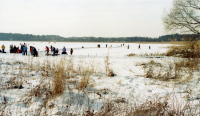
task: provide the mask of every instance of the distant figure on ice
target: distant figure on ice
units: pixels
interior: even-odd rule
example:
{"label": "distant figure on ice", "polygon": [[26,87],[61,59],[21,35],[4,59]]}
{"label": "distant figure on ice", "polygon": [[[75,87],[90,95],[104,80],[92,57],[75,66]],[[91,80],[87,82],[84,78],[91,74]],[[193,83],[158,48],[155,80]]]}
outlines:
{"label": "distant figure on ice", "polygon": [[84,46],[81,47],[84,48]]}
{"label": "distant figure on ice", "polygon": [[52,53],[53,49],[52,45],[51,44],[51,48],[50,46],[51,50]]}
{"label": "distant figure on ice", "polygon": [[122,43],[121,46],[122,48]]}
{"label": "distant figure on ice", "polygon": [[140,47],[140,45],[139,43],[138,49],[142,49]]}
{"label": "distant figure on ice", "polygon": [[34,55],[32,56],[37,57],[38,55],[37,50],[34,46],[33,49]]}
{"label": "distant figure on ice", "polygon": [[17,52],[17,48],[14,44],[13,51],[13,53],[16,53]]}
{"label": "distant figure on ice", "polygon": [[10,53],[13,53],[13,45],[10,45]]}
{"label": "distant figure on ice", "polygon": [[20,47],[21,46],[20,48],[22,52],[23,50],[23,44],[20,43]]}
{"label": "distant figure on ice", "polygon": [[150,45],[149,48],[150,49],[151,49]]}
{"label": "distant figure on ice", "polygon": [[106,43],[106,47],[107,49],[107,45]]}
{"label": "distant figure on ice", "polygon": [[127,49],[129,49],[129,45],[128,44]]}
{"label": "distant figure on ice", "polygon": [[55,51],[56,51],[55,47],[52,47],[53,55],[54,57],[55,55]]}
{"label": "distant figure on ice", "polygon": [[58,54],[59,52],[58,47],[55,51],[55,54]]}
{"label": "distant figure on ice", "polygon": [[2,53],[6,53],[5,52],[4,49],[5,51],[5,46],[3,45],[1,46],[2,50]]}
{"label": "distant figure on ice", "polygon": [[73,49],[71,48],[70,53],[72,56],[73,52]]}
{"label": "distant figure on ice", "polygon": [[47,56],[49,53],[49,47],[47,45],[46,48]]}
{"label": "distant figure on ice", "polygon": [[124,42],[123,45],[124,47]]}
{"label": "distant figure on ice", "polygon": [[21,53],[21,51],[18,46],[17,51],[17,53]]}
{"label": "distant figure on ice", "polygon": [[62,54],[67,54],[66,51],[65,45],[62,50]]}
{"label": "distant figure on ice", "polygon": [[27,48],[26,44],[23,48],[24,54],[25,55],[27,56]]}
{"label": "distant figure on ice", "polygon": [[30,54],[33,55],[34,55],[33,46],[30,46]]}

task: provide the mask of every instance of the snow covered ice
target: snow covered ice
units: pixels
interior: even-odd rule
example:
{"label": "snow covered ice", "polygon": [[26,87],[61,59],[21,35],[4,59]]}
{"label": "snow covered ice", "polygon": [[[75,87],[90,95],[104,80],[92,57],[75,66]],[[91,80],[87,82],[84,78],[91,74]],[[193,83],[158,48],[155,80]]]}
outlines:
{"label": "snow covered ice", "polygon": [[[147,63],[152,60],[157,62],[164,66],[181,59],[176,57],[158,56],[146,56],[141,54],[150,54],[165,53],[171,44],[140,44],[141,49],[138,49],[138,43],[125,43],[125,45],[121,47],[121,43],[89,43],[50,42],[25,42],[28,45],[28,56],[24,56],[21,54],[9,54],[9,46],[12,44],[18,46],[24,42],[8,41],[1,41],[0,45],[4,44],[6,48],[5,50],[6,54],[0,53],[0,115],[77,115],[82,115],[92,111],[94,115],[101,115],[102,106],[104,106],[108,103],[113,103],[116,107],[116,104],[123,106],[133,106],[137,101],[137,105],[144,103],[148,100],[155,100],[155,98],[160,98],[164,96],[170,96],[167,103],[172,104],[175,100],[178,104],[172,108],[180,108],[182,104],[190,103],[191,107],[199,103],[200,96],[199,91],[199,77],[200,73],[198,71],[194,71],[192,75],[194,78],[187,83],[177,83],[155,80],[150,78],[146,78],[146,73],[142,63]],[[48,60],[49,66],[55,66],[50,63],[55,63],[64,58],[68,62],[68,66],[73,64],[72,68],[76,71],[69,74],[74,76],[67,80],[65,91],[57,96],[47,100],[47,95],[51,94],[52,78],[53,74],[49,73],[44,80],[42,77],[47,73],[43,74],[42,69],[43,64]],[[60,54],[63,47],[66,47],[68,55],[49,56],[45,56],[45,47],[51,45],[59,49]],[[77,89],[84,75],[85,74],[79,74],[78,71],[88,69],[93,71],[89,78],[88,84],[85,88]],[[109,78],[106,74],[106,56],[108,55],[109,68],[113,70],[114,76]],[[34,46],[38,51],[39,57],[30,57],[29,46]],[[30,93],[35,90],[44,91],[41,95],[29,95],[26,93]],[[185,90],[190,90],[191,87],[194,91],[190,93],[189,97]],[[115,115],[126,115],[127,112],[121,111],[122,112]],[[70,49],[73,48],[73,55],[69,55]],[[133,53],[137,55],[128,57],[127,55]],[[97,48],[97,44],[101,44],[101,48]],[[35,66],[31,69],[28,69],[31,65]],[[150,45],[152,49],[148,49]],[[152,69],[156,72],[156,68]],[[106,44],[109,46],[106,49]],[[129,44],[129,49],[126,48]],[[161,69],[165,71],[165,68]],[[15,83],[15,85],[11,84]]]}

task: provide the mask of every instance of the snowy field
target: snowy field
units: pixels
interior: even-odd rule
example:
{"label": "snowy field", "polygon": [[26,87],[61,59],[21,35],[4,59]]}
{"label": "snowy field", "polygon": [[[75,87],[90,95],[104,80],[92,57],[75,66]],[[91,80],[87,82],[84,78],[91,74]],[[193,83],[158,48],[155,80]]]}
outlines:
{"label": "snowy field", "polygon": [[[28,48],[28,56],[24,56],[21,54],[9,54],[9,46],[12,44],[18,46],[23,42],[0,41],[0,47],[3,43],[6,48],[5,50],[6,54],[0,53],[0,115],[20,115],[70,115],[85,115],[89,116],[96,115],[116,115],[120,116],[127,115],[132,107],[138,107],[148,101],[157,101],[166,102],[169,110],[183,110],[183,114],[179,115],[187,114],[193,111],[195,115],[199,115],[199,105],[200,93],[199,86],[200,74],[198,70],[194,70],[191,74],[193,78],[187,82],[170,80],[168,81],[155,80],[151,78],[146,78],[146,69],[142,66],[153,60],[158,64],[163,66],[159,69],[155,68],[152,69],[154,73],[159,73],[160,69],[164,73],[169,71],[166,68],[170,63],[173,67],[174,62],[178,61],[183,59],[176,57],[160,56],[156,53],[165,53],[168,49],[169,44],[140,44],[141,49],[137,49],[139,44],[135,43],[125,43],[125,45],[121,47],[123,43],[87,43],[49,42],[25,42],[28,46],[33,46],[39,49],[39,57],[31,57]],[[56,96],[50,98],[49,95],[52,91],[53,84],[52,79],[55,75],[50,73],[55,72],[57,65],[52,65],[52,63],[59,64],[60,59],[64,59],[67,69],[67,74],[68,76],[64,92]],[[45,56],[45,46],[49,46],[51,45],[58,48],[61,53],[63,46],[66,47],[68,55],[50,56]],[[86,76],[88,76],[88,81],[86,86],[80,86],[82,79]],[[113,73],[115,75],[109,78],[105,70],[109,68]],[[186,71],[181,73],[182,77],[185,78],[190,74]],[[45,66],[45,70],[49,69],[48,75],[41,68]],[[70,48],[73,48],[73,55],[69,55]],[[111,110],[105,112],[104,109],[112,106]],[[135,53],[136,55],[127,57],[127,54]],[[97,48],[97,44],[101,44],[101,48]],[[165,111],[163,115],[169,115]],[[147,56],[141,54],[152,54]],[[129,49],[127,49],[127,45],[129,45]],[[150,45],[152,49],[148,49]],[[188,106],[189,110],[184,106]],[[106,44],[109,46],[106,49]],[[172,67],[172,73],[174,69]]]}

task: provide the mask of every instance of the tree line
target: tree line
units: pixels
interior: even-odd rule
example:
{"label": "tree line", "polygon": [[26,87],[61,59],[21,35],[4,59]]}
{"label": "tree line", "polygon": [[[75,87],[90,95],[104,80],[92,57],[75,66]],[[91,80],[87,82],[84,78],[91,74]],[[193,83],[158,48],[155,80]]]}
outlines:
{"label": "tree line", "polygon": [[5,41],[56,41],[73,42],[167,42],[173,40],[179,41],[186,40],[186,41],[190,39],[194,40],[199,38],[199,34],[178,34],[164,35],[156,38],[146,37],[92,37],[94,36],[86,37],[63,37],[56,35],[35,35],[29,34],[11,33],[0,33],[0,40]]}

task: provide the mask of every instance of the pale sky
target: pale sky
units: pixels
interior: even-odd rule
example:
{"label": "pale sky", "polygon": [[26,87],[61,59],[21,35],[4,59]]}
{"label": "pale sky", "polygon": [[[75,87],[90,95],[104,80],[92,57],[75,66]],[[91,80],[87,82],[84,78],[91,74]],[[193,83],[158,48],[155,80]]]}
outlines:
{"label": "pale sky", "polygon": [[165,34],[164,27],[162,21],[162,17],[164,9],[168,9],[172,7],[172,0],[0,0],[0,32],[7,33],[20,33],[24,34],[45,35],[59,35],[65,37],[70,37],[74,36],[79,37],[85,36],[106,37],[129,37],[136,36],[157,37]]}

